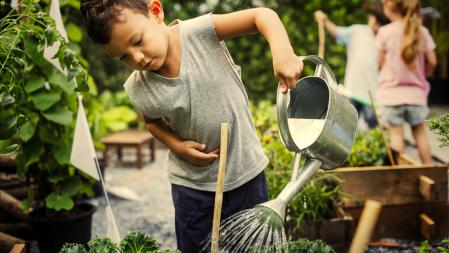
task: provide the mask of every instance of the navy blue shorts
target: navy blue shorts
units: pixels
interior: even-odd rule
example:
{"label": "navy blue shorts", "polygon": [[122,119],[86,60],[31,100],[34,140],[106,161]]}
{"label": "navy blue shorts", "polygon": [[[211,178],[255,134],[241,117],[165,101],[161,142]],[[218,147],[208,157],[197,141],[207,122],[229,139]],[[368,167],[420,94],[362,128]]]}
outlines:
{"label": "navy blue shorts", "polygon": [[[172,195],[175,211],[175,222],[177,242],[178,249],[183,253],[198,253],[201,249],[201,244],[206,238],[211,231],[212,227],[213,213],[215,198],[215,192],[202,191],[178,185],[172,184]],[[264,172],[261,172],[259,175],[243,185],[233,190],[224,193],[223,196],[221,221],[234,214],[242,210],[249,209],[260,203],[264,202],[268,200],[268,188]]]}

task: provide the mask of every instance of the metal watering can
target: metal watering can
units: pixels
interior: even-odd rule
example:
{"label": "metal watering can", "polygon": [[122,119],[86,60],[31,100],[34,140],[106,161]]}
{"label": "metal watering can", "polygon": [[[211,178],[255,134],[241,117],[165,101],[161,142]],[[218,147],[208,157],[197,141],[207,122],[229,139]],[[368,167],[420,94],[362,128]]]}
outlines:
{"label": "metal watering can", "polygon": [[[325,170],[331,170],[344,163],[352,149],[358,122],[357,112],[348,100],[336,92],[337,85],[334,75],[326,62],[317,56],[300,56],[300,60],[313,62],[316,66],[314,76],[308,76],[300,79],[294,89],[289,89],[287,93],[282,93],[278,87],[277,96],[277,117],[282,143],[291,151],[296,152],[291,179],[278,196],[274,199],[259,205],[269,208],[278,214],[283,222],[285,218],[285,211],[287,204],[301,189],[317,171],[320,167]],[[306,159],[301,169],[301,155]]]}

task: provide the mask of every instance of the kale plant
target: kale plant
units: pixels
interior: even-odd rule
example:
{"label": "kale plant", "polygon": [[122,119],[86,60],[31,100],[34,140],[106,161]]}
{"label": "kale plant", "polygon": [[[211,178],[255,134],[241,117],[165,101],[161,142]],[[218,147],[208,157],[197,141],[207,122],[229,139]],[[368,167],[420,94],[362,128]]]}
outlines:
{"label": "kale plant", "polygon": [[[97,237],[89,241],[88,246],[89,246],[87,251],[84,246],[80,244],[66,243],[63,247],[58,253],[172,253],[173,251],[165,249],[161,249],[158,242],[151,237],[141,232],[131,232],[117,245],[109,238],[103,238]],[[174,253],[181,253],[178,251],[174,251]]]}

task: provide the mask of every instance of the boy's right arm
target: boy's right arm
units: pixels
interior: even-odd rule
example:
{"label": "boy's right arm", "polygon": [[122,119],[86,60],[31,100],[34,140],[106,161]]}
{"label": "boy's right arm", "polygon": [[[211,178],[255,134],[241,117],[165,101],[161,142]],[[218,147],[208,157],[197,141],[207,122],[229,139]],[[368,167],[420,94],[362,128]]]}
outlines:
{"label": "boy's right arm", "polygon": [[156,138],[168,147],[174,153],[188,162],[192,164],[200,166],[204,166],[209,164],[213,162],[218,156],[219,150],[217,149],[207,153],[202,152],[206,149],[206,145],[193,141],[189,140],[185,141],[181,140],[177,135],[170,127],[169,123],[163,118],[158,119],[149,121],[145,116],[146,127],[152,134]]}
{"label": "boy's right arm", "polygon": [[328,19],[326,14],[323,11],[319,10],[317,12],[316,10],[314,14],[315,16],[315,20],[318,22],[323,22],[326,29],[331,36],[335,38],[337,34],[337,31],[336,26],[333,22]]}

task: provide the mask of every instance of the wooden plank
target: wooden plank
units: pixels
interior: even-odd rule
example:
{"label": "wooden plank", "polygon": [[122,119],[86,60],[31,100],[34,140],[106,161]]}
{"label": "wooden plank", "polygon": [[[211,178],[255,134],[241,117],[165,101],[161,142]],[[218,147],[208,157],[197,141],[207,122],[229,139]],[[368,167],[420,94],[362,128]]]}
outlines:
{"label": "wooden plank", "polygon": [[435,191],[435,181],[428,177],[423,175],[420,175],[419,178],[419,191],[421,195],[425,200],[430,201],[434,201],[436,197],[434,193]]}
{"label": "wooden plank", "polygon": [[10,253],[26,253],[26,245],[24,244],[15,244],[13,248],[11,249]]}
{"label": "wooden plank", "polygon": [[424,239],[429,240],[433,240],[435,236],[435,223],[430,217],[425,214],[420,214],[419,219],[420,217],[420,232]]}
{"label": "wooden plank", "polygon": [[[408,204],[383,206],[380,216],[372,237],[372,242],[384,238],[390,238],[414,240],[423,240],[422,236],[420,232],[420,215],[424,213],[433,220],[436,221],[435,228],[434,239],[440,240],[445,239],[449,236],[449,203],[438,203],[429,202],[425,203]],[[344,210],[353,217],[355,224],[358,224],[363,207],[348,207]]]}
{"label": "wooden plank", "polygon": [[354,230],[354,223],[352,218],[350,215],[346,214],[344,210],[340,208],[336,208],[335,213],[336,218],[328,219],[329,220],[318,219],[314,221],[310,220],[302,220],[298,226],[295,220],[287,221],[285,225],[286,233],[291,239],[295,240],[303,238],[307,238],[310,240],[314,240],[318,239],[322,240],[332,247],[336,252],[340,253],[346,252],[350,244]]}
{"label": "wooden plank", "polygon": [[17,244],[26,244],[26,241],[25,241],[20,238],[15,237],[4,233],[0,232],[0,252],[10,252],[11,249]]}
{"label": "wooden plank", "polygon": [[337,173],[343,180],[340,184],[342,191],[348,195],[347,199],[344,204],[347,207],[358,206],[362,206],[365,201],[369,199],[378,201],[385,205],[390,205],[412,203],[419,203],[423,201],[420,191],[419,182],[419,178],[422,174],[435,182],[432,197],[432,201],[445,202],[448,198],[447,164],[436,164],[434,165],[408,165],[386,166],[359,167],[349,168],[341,168],[324,172],[325,173]]}

